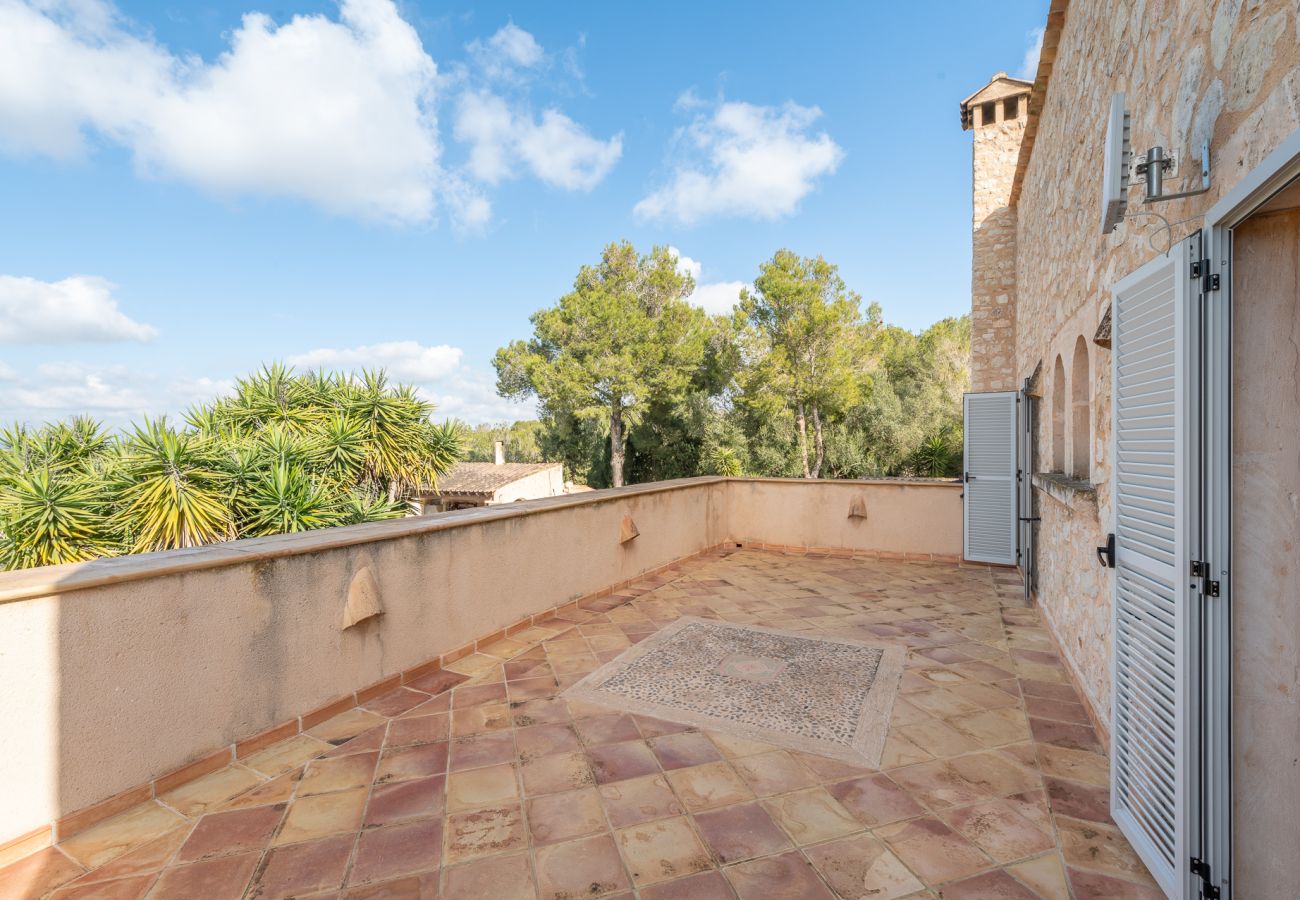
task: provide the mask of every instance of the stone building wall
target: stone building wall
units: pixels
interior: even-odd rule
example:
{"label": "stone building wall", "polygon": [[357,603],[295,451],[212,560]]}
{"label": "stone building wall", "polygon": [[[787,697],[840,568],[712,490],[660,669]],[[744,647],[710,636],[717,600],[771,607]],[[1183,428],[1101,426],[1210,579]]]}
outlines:
{"label": "stone building wall", "polygon": [[1016,235],[1015,213],[1008,204],[1026,118],[1023,101],[1020,115],[1006,120],[999,102],[997,118],[993,123],[978,122],[974,126],[973,159],[972,331],[971,354],[972,391],[1010,390],[1016,387],[1014,357],[1016,317],[1015,293]]}
{"label": "stone building wall", "polygon": [[[1109,721],[1112,572],[1099,567],[1093,550],[1114,527],[1110,485],[1110,352],[1091,341],[1116,281],[1200,227],[1203,214],[1300,124],[1300,27],[1295,0],[1152,0],[1136,3],[1071,2],[1055,53],[1036,138],[1017,202],[1015,382],[1030,375],[1041,362],[1043,377],[1039,441],[1041,460],[1051,462],[1055,359],[1061,356],[1067,381],[1064,398],[1072,397],[1071,359],[1079,335],[1089,341],[1091,481],[1096,487],[1095,501],[1083,491],[1068,505],[1039,495],[1039,603],[1084,691],[1102,722]],[[1173,224],[1169,230],[1151,215],[1128,219],[1111,235],[1101,236],[1099,200],[1105,115],[1113,91],[1125,91],[1135,154],[1156,143],[1185,154],[1180,179],[1196,174],[1202,136],[1211,140],[1212,190],[1204,196],[1145,207],[1139,187],[1130,194],[1130,215],[1153,209]],[[1073,424],[1065,413],[1065,444],[1070,447]]]}

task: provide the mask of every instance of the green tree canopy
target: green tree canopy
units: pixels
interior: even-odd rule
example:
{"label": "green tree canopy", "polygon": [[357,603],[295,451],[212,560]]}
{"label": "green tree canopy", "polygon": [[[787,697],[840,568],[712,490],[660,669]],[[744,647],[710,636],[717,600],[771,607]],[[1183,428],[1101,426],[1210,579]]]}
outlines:
{"label": "green tree canopy", "polygon": [[546,417],[571,416],[579,420],[600,422],[608,429],[610,480],[615,487],[624,484],[626,427],[639,424],[651,402],[673,402],[683,396],[703,362],[708,340],[708,316],[684,300],[694,289],[692,277],[678,270],[676,257],[665,247],[656,247],[647,255],[639,255],[630,242],[608,244],[599,263],[582,267],[571,290],[554,305],[531,316],[534,334],[529,341],[518,340],[499,350],[494,359],[500,395],[515,399],[537,396]]}
{"label": "green tree canopy", "polygon": [[[803,475],[807,478],[819,478],[825,458],[825,423],[838,416],[856,400],[860,391],[859,368],[862,332],[861,297],[847,288],[836,267],[821,257],[803,258],[787,250],[778,250],[770,260],[762,264],[752,290],[742,291],[737,321],[742,361],[742,388],[746,402],[773,411],[778,402],[793,412]],[[808,422],[812,420],[813,448],[808,447]]]}

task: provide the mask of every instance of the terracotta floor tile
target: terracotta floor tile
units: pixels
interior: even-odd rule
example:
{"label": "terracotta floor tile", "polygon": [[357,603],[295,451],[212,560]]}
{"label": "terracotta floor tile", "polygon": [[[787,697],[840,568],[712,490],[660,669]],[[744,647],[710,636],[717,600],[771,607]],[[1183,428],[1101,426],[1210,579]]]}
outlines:
{"label": "terracotta floor tile", "polygon": [[1020,814],[1012,804],[1000,800],[980,803],[945,812],[941,818],[979,847],[996,862],[1005,864],[1041,853],[1054,847],[1056,842],[1050,833],[1039,828],[1030,820]]}
{"label": "terracotta floor tile", "polygon": [[526,701],[512,708],[513,723],[518,728],[542,724],[554,724],[570,721],[572,717],[568,704],[559,697]]}
{"label": "terracotta floor tile", "polygon": [[715,746],[720,750],[724,757],[731,758],[755,755],[780,749],[774,745],[744,737],[717,732],[705,732]]}
{"label": "terracotta floor tile", "polygon": [[776,853],[790,848],[792,844],[788,837],[774,822],[766,810],[758,803],[745,803],[716,810],[702,812],[694,816],[697,826],[718,865],[726,865]]}
{"label": "terracotta floor tile", "polygon": [[47,847],[0,869],[0,898],[7,900],[25,900],[25,898],[42,896],[56,887],[74,879],[85,870],[56,847]]}
{"label": "terracotta floor tile", "polygon": [[633,719],[629,715],[613,713],[615,714],[578,718],[573,721],[574,730],[583,743],[590,747],[626,741],[639,740],[642,735]]}
{"label": "terracotta floor tile", "polygon": [[300,734],[266,748],[241,760],[242,764],[268,777],[273,777],[290,771],[331,749],[331,744],[306,734]]}
{"label": "terracotta floor tile", "polygon": [[995,747],[1029,740],[1031,736],[1025,714],[1017,708],[988,709],[973,714],[949,717],[947,721],[963,732],[971,736],[985,747]]}
{"label": "terracotta floor tile", "polygon": [[183,863],[196,861],[211,857],[261,850],[269,843],[284,816],[286,804],[207,814],[198,822],[176,856],[177,862]]}
{"label": "terracotta floor tile", "polygon": [[330,835],[356,831],[360,826],[368,792],[365,788],[295,799],[290,805],[283,824],[273,843],[278,846],[302,841],[313,840]]}
{"label": "terracotta floor tile", "polygon": [[238,900],[243,896],[261,857],[261,852],[248,852],[240,855],[226,856],[169,867],[159,877],[149,895],[152,900],[189,900],[202,897],[206,900]]}
{"label": "terracotta floor tile", "polygon": [[647,822],[621,829],[616,834],[618,846],[636,887],[647,885],[705,871],[713,867],[709,857],[687,818],[679,817]]}
{"label": "terracotta floor tile", "polygon": [[660,765],[665,770],[683,768],[715,761],[722,759],[721,754],[705,735],[696,731],[687,731],[653,738],[648,742]]}
{"label": "terracotta floor tile", "polygon": [[607,819],[598,793],[593,787],[571,792],[545,795],[529,800],[525,805],[526,816],[532,841],[537,846],[556,843],[608,830]]}
{"label": "terracotta floor tile", "polygon": [[505,763],[513,761],[516,755],[516,743],[513,735],[509,730],[475,735],[453,739],[449,745],[450,749],[449,771],[460,771]]}
{"label": "terracotta floor tile", "polygon": [[1100,754],[1074,750],[1049,744],[1036,745],[1040,765],[1045,775],[1050,775],[1105,788],[1109,787],[1109,760]]}
{"label": "terracotta floor tile", "polygon": [[1048,777],[1045,782],[1052,812],[1058,815],[1063,815],[1078,819],[1107,823],[1111,822],[1109,803],[1110,799],[1108,788],[1084,784],[1063,779]]}
{"label": "terracotta floor tile", "polygon": [[560,724],[540,725],[516,729],[514,736],[520,758],[526,760],[561,752],[572,752],[581,750],[582,746],[571,724]]}
{"label": "terracotta floor tile", "polygon": [[1068,871],[1069,882],[1076,900],[1160,900],[1166,895],[1152,884],[1139,884],[1096,872],[1089,872],[1071,867]]}
{"label": "terracotta floor tile", "polygon": [[881,769],[892,769],[928,761],[934,758],[932,754],[922,749],[901,735],[891,732],[887,738],[886,743],[882,752]]}
{"label": "terracotta floor tile", "polygon": [[449,751],[447,743],[433,743],[385,751],[380,759],[375,778],[375,783],[380,784],[425,777],[447,772]]}
{"label": "terracotta floor tile", "polygon": [[477,807],[496,806],[518,802],[519,792],[516,772],[513,765],[505,764],[449,774],[447,782],[447,807],[450,812],[460,812]]}
{"label": "terracotta floor tile", "polygon": [[723,875],[716,871],[709,871],[684,878],[648,886],[640,891],[641,900],[734,900],[734,895]]}
{"label": "terracotta floor tile", "polygon": [[397,747],[446,741],[449,736],[449,715],[445,713],[433,713],[429,714],[394,720],[389,727],[387,746]]}
{"label": "terracotta floor tile", "polygon": [[180,815],[152,801],[112,817],[59,843],[63,852],[87,868],[95,868],[134,848],[162,835],[185,821]]}
{"label": "terracotta floor tile", "polygon": [[552,697],[558,694],[562,689],[556,675],[545,675],[539,677],[515,680],[509,683],[509,700],[514,703],[535,699]]}
{"label": "terracotta floor tile", "polygon": [[265,779],[242,765],[231,765],[190,782],[161,795],[159,800],[186,816],[198,816],[264,783]]}
{"label": "terracotta floor tile", "polygon": [[[444,671],[470,676],[474,676],[500,664],[500,660],[494,657],[483,654],[472,654],[445,666]],[[416,681],[412,681],[411,685],[416,688],[421,687]]]}
{"label": "terracotta floor tile", "polygon": [[372,782],[379,757],[378,751],[338,757],[312,760],[307,766],[296,793],[300,797],[366,786]]}
{"label": "terracotta floor tile", "polygon": [[1143,864],[1117,828],[1095,822],[1081,821],[1058,815],[1056,821],[1061,850],[1068,867],[1100,871],[1106,874],[1129,880],[1144,880],[1149,877]]}
{"label": "terracotta floor tile", "polygon": [[267,854],[262,865],[262,870],[254,879],[248,897],[263,900],[303,896],[318,892],[340,889],[355,840],[353,834],[345,834],[274,849]]}
{"label": "terracotta floor tile", "polygon": [[918,747],[936,757],[949,757],[982,749],[983,745],[970,736],[941,720],[933,719],[926,723],[900,726],[896,732]]}
{"label": "terracotta floor tile", "polygon": [[990,866],[991,860],[973,844],[936,818],[926,817],[888,826],[876,832],[902,861],[928,885],[932,885],[970,875]]}
{"label": "terracotta floor tile", "polygon": [[364,831],[360,834],[348,884],[364,884],[369,882],[384,881],[436,868],[441,863],[443,826],[440,819],[423,819],[407,823],[390,825]]}
{"label": "terracotta floor tile", "polygon": [[775,820],[798,845],[805,845],[843,836],[861,830],[863,826],[841,806],[824,787],[817,787],[763,800],[763,806]]}
{"label": "terracotta floor tile", "polygon": [[531,797],[553,793],[570,791],[594,785],[596,779],[586,754],[579,752],[565,752],[528,760],[520,764],[520,770],[525,794]]}
{"label": "terracotta floor tile", "polygon": [[684,810],[663,774],[655,774],[599,786],[598,792],[610,823],[613,827],[617,828],[655,819],[680,815]]}
{"label": "terracotta floor tile", "polygon": [[944,689],[908,693],[906,703],[934,717],[943,718],[979,712],[983,710],[982,706],[966,698],[952,690]]}
{"label": "terracotta floor tile", "polygon": [[446,776],[437,775],[401,782],[374,786],[366,810],[364,822],[365,827],[374,827],[416,818],[444,815],[446,808]]}
{"label": "terracotta floor tile", "polygon": [[[439,890],[440,870],[427,872],[383,882],[376,882],[365,885],[349,887],[342,896],[348,900],[439,900]],[[335,895],[332,893],[319,895],[309,900],[335,900]]]}
{"label": "terracotta floor tile", "polygon": [[1029,723],[1033,739],[1041,743],[1045,743],[1071,749],[1101,754],[1103,749],[1093,729],[1087,726],[1031,717]]}
{"label": "terracotta floor tile", "polygon": [[354,707],[315,726],[304,733],[337,746],[368,730],[385,723],[385,717],[361,708]]}
{"label": "terracotta floor tile", "polygon": [[675,722],[644,715],[633,715],[632,718],[637,725],[642,737],[648,739],[671,734],[675,734],[690,730],[692,726],[683,723]]}
{"label": "terracotta floor tile", "polygon": [[440,669],[409,681],[408,686],[436,696],[450,690],[457,685],[467,680],[467,676],[458,672],[454,672],[444,669]]}
{"label": "terracotta floor tile", "polygon": [[448,691],[433,695],[427,700],[401,714],[398,718],[411,718],[440,713],[450,713],[451,707],[452,691]]}
{"label": "terracotta floor tile", "polygon": [[536,887],[528,854],[519,853],[514,855],[488,858],[450,868],[445,871],[445,887],[441,900],[533,900],[536,896]]}
{"label": "terracotta floor tile", "polygon": [[589,749],[587,755],[591,762],[593,772],[597,783],[602,784],[628,779],[658,772],[660,768],[655,757],[645,742],[640,740],[617,743],[603,744]]}
{"label": "terracotta floor tile", "polygon": [[472,859],[525,848],[528,840],[521,807],[515,804],[498,807],[483,808],[451,815],[446,818],[444,864],[449,866]]}
{"label": "terracotta floor tile", "polygon": [[340,744],[329,751],[324,755],[331,758],[348,755],[356,753],[380,750],[383,746],[388,729],[388,725],[384,724],[365,731],[355,737]]}
{"label": "terracotta floor tile", "polygon": [[[86,884],[158,872],[173,858],[190,833],[190,823],[185,823],[160,837],[148,842],[77,879],[77,884]],[[0,873],[0,884],[4,884],[4,878]]]}
{"label": "terracotta floor tile", "polygon": [[578,897],[598,897],[624,890],[631,887],[615,842],[611,835],[600,835],[540,848],[536,852],[536,864],[539,894],[542,900],[567,900]]}
{"label": "terracotta floor tile", "polygon": [[834,896],[826,887],[808,861],[798,851],[776,855],[731,866],[723,870],[740,900],[834,900]]}
{"label": "terracotta floor tile", "polygon": [[1007,866],[1007,871],[1045,900],[1070,900],[1070,891],[1066,881],[1065,867],[1058,852],[1054,851],[1036,858]]}
{"label": "terracotta floor tile", "polygon": [[906,791],[884,774],[826,785],[829,793],[852,815],[860,822],[870,828],[925,814],[925,809]]}
{"label": "terracotta floor tile", "polygon": [[957,882],[946,884],[942,890],[943,900],[1038,900],[1038,895],[1006,872],[999,869]]}
{"label": "terracotta floor tile", "polygon": [[687,809],[692,812],[724,806],[753,799],[755,795],[731,766],[725,762],[716,762],[699,766],[676,770],[666,774],[669,783]]}
{"label": "terracotta floor tile", "polygon": [[923,884],[882,841],[864,834],[833,841],[808,848],[805,852],[814,866],[839,897],[852,899],[891,900],[923,889]]}
{"label": "terracotta floor tile", "polygon": [[[75,883],[61,888],[50,895],[50,900],[139,900],[149,892],[156,879],[155,874],[146,874],[92,884],[79,885]],[[238,887],[239,894],[233,895],[232,900],[242,894],[244,885]],[[180,895],[170,893],[166,895],[176,899]]]}
{"label": "terracotta floor tile", "polygon": [[783,750],[778,750],[732,760],[732,765],[756,796],[763,797],[784,793],[816,785],[819,779],[790,753]]}
{"label": "terracotta floor tile", "polygon": [[512,726],[512,715],[509,707],[505,702],[485,704],[457,710],[452,708],[450,730],[453,737],[458,737],[486,732],[502,731]]}
{"label": "terracotta floor tile", "polygon": [[507,691],[504,683],[480,684],[467,683],[453,690],[451,697],[451,710],[460,710],[475,706],[486,704],[497,704],[503,702],[507,699]]}

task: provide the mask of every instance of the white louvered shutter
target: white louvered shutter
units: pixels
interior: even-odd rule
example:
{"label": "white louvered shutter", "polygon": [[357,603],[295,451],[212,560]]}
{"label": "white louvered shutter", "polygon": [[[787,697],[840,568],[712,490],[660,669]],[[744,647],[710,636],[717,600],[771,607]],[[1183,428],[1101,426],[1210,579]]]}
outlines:
{"label": "white louvered shutter", "polygon": [[1018,508],[1017,501],[1017,393],[1012,391],[965,394],[964,402],[964,555],[967,560],[1014,566],[1017,561]]}
{"label": "white louvered shutter", "polygon": [[1190,335],[1195,296],[1191,288],[1190,265],[1199,255],[1200,241],[1197,235],[1123,279],[1114,290],[1112,357],[1115,525],[1116,547],[1113,616],[1112,815],[1169,897],[1190,896],[1188,839],[1194,805],[1188,802],[1191,711],[1188,671],[1189,555],[1188,551],[1190,436],[1189,419],[1194,380]]}

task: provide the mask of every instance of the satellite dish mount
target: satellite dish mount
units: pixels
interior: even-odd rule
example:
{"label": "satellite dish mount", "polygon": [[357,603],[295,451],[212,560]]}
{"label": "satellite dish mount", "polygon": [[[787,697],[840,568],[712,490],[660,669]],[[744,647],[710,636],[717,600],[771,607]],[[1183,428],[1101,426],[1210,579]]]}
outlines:
{"label": "satellite dish mount", "polygon": [[1128,193],[1133,175],[1143,178],[1144,187],[1143,203],[1148,204],[1190,197],[1206,193],[1211,188],[1209,140],[1201,142],[1201,188],[1167,193],[1164,188],[1164,177],[1178,177],[1178,152],[1156,145],[1143,154],[1133,158],[1130,141],[1131,128],[1129,115],[1124,106],[1124,93],[1117,93],[1112,96],[1106,134],[1103,172],[1102,233],[1107,234],[1114,230],[1125,217],[1128,203]]}

